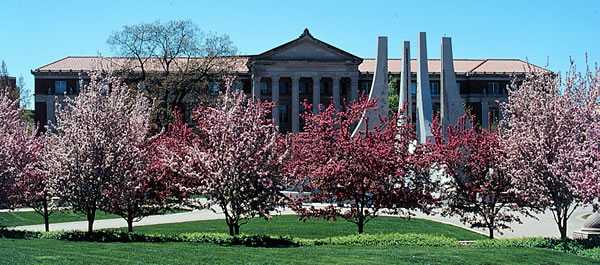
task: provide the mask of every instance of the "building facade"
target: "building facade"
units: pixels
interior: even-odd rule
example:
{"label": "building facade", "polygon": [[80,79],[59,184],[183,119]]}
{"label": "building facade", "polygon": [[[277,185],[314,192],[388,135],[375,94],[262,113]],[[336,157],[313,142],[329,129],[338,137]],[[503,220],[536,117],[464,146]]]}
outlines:
{"label": "building facade", "polygon": [[[306,101],[312,105],[314,113],[319,111],[319,105],[325,106],[332,103],[341,108],[345,101],[355,100],[363,93],[367,95],[372,83],[376,59],[360,58],[315,38],[306,29],[298,38],[257,55],[237,57],[239,67],[233,70],[237,76],[238,83],[247,94],[265,100],[278,102],[271,115],[282,132],[297,132],[302,130],[302,122],[298,115],[305,109],[301,102]],[[506,88],[515,76],[522,78],[527,71],[549,71],[518,59],[454,59],[457,86],[468,113],[475,115],[479,124],[485,126],[500,119],[499,102],[507,100]],[[48,121],[55,122],[55,103],[62,101],[64,97],[76,95],[80,89],[79,78],[87,79],[86,74],[100,64],[116,70],[127,58],[105,57],[73,57],[69,56],[31,71],[35,78],[35,121],[44,126]],[[429,59],[428,64],[431,92],[434,111],[439,110],[440,94],[440,59]],[[388,59],[388,71],[390,76],[399,80],[402,66],[401,59]],[[416,60],[411,60],[411,83],[413,103],[416,99]]]}

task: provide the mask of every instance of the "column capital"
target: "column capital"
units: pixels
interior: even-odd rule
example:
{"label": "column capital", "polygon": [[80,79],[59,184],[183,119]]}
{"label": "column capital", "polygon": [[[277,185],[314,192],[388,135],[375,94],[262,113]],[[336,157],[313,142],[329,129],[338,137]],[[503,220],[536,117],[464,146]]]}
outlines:
{"label": "column capital", "polygon": [[297,76],[293,76],[291,77],[292,81],[296,82],[299,81],[301,77]]}

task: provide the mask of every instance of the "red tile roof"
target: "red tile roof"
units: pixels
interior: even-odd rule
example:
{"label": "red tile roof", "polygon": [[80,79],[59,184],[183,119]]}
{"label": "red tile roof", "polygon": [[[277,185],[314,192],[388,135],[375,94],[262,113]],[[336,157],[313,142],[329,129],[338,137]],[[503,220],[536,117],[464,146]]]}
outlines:
{"label": "red tile roof", "polygon": [[[519,59],[454,59],[454,71],[461,74],[468,73],[523,73],[528,72],[528,70],[549,72],[549,70],[543,68],[523,61]],[[362,64],[359,65],[359,72],[374,72],[375,68],[375,59],[364,59]],[[401,72],[402,64],[402,59],[388,59],[388,72],[397,73]],[[439,73],[441,70],[440,59],[428,59],[428,71],[434,73]],[[416,72],[418,66],[416,59],[411,59],[411,71]]]}
{"label": "red tile roof", "polygon": [[[137,60],[131,58],[119,57],[84,56],[69,56],[62,59],[35,69],[34,72],[38,72],[49,71],[53,72],[62,71],[73,71],[77,72],[81,71],[100,70],[114,70],[122,68],[126,66],[135,66],[134,70],[140,70],[139,64]],[[234,62],[234,72],[248,72],[246,64],[248,57],[238,57]],[[186,61],[189,60],[193,63],[201,64],[204,58],[182,58],[184,57],[176,59],[172,66],[174,70],[180,65],[185,65]],[[143,64],[145,65],[146,71],[162,71],[163,68],[157,60],[151,60]]]}
{"label": "red tile roof", "polygon": [[[139,70],[139,65],[136,60],[130,58],[116,57],[80,56],[69,56],[62,59],[35,69],[34,72],[40,72],[49,71],[53,72],[62,71],[87,71],[100,69],[107,70],[113,70],[121,68],[128,65],[136,65],[136,69]],[[454,59],[455,72],[460,74],[469,73],[523,73],[529,70],[550,72],[543,68],[523,61],[519,59]],[[250,56],[239,56],[235,61],[234,72],[244,73],[248,73],[249,71],[246,65]],[[375,66],[375,59],[364,59],[359,68],[359,72],[374,72]],[[388,72],[397,73],[401,72],[401,59],[388,59]],[[428,66],[429,72],[440,73],[440,59],[428,59]],[[162,67],[158,62],[154,60],[146,63],[146,71],[161,71]],[[411,59],[411,71],[416,73],[417,63],[416,59]],[[175,66],[182,65],[186,58],[178,58]],[[201,64],[203,58],[191,58],[189,59]]]}

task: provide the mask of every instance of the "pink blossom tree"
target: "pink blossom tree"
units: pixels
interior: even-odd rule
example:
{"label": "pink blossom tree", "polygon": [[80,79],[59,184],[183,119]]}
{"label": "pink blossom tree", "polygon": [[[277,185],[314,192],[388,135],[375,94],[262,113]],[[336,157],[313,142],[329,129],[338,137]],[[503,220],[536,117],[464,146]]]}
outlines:
{"label": "pink blossom tree", "polygon": [[[149,105],[146,99],[140,94],[131,95],[127,87],[121,84],[117,77],[92,72],[90,84],[83,87],[81,93],[73,99],[66,98],[64,106],[56,107],[57,124],[51,125],[46,135],[44,150],[42,157],[42,166],[45,174],[49,176],[49,185],[56,196],[69,205],[75,211],[86,214],[88,222],[88,231],[92,232],[96,211],[103,207],[128,218],[133,214],[128,207],[139,199],[141,180],[145,171],[144,148],[149,126]],[[115,210],[115,205],[120,205],[124,211],[120,212]]]}
{"label": "pink blossom tree", "polygon": [[[363,98],[346,107],[346,111],[335,110],[334,103],[317,115],[308,112],[303,115],[305,122],[304,132],[288,136],[289,155],[286,168],[293,184],[297,186],[300,192],[310,195],[295,201],[291,207],[306,218],[310,217],[331,219],[342,218],[357,225],[359,234],[363,232],[365,224],[383,212],[392,213],[399,213],[409,209],[426,209],[434,204],[436,199],[432,194],[435,186],[429,175],[431,163],[426,145],[411,146],[415,138],[414,126],[407,120],[397,126],[398,117],[393,114],[388,117],[381,117],[381,123],[373,128],[365,129],[356,136],[352,136],[353,127],[361,118],[366,109],[374,108],[376,101]],[[306,205],[305,202],[321,202],[330,204],[322,208]],[[307,104],[306,109],[311,109]]]}
{"label": "pink blossom tree", "polygon": [[466,116],[462,116],[456,125],[446,128],[446,133],[442,135],[441,128],[437,127],[433,132],[435,139],[435,153],[438,157],[438,163],[441,167],[445,181],[442,184],[441,200],[446,203],[441,214],[458,216],[463,223],[467,223],[476,228],[483,228],[488,229],[490,238],[494,238],[494,231],[510,228],[509,224],[515,222],[521,223],[518,213],[529,214],[526,202],[513,191],[513,185],[511,179],[506,175],[502,164],[505,154],[500,145],[497,133],[487,129],[479,129],[473,126],[470,130],[465,127]]}
{"label": "pink blossom tree", "polygon": [[38,156],[41,150],[41,145],[36,134],[37,130],[32,130],[28,122],[21,119],[22,108],[18,108],[18,100],[14,100],[9,97],[9,92],[5,89],[0,89],[0,208],[7,208],[12,209],[23,201],[24,197],[23,183],[29,179],[36,175]]}
{"label": "pink blossom tree", "polygon": [[[501,123],[501,143],[506,151],[505,166],[509,177],[513,179],[516,193],[540,210],[551,209],[562,239],[567,237],[567,221],[575,210],[582,202],[582,198],[574,185],[590,172],[588,166],[582,166],[581,161],[589,161],[595,157],[593,150],[588,149],[588,143],[595,140],[588,137],[594,126],[588,115],[597,116],[598,108],[596,103],[580,101],[581,95],[572,79],[567,79],[563,93],[561,93],[562,80],[559,74],[539,73],[529,73],[520,84],[515,81],[509,89],[508,101],[502,107],[505,118]],[[592,90],[597,90],[597,87],[588,87]],[[592,91],[596,96],[598,91]]]}
{"label": "pink blossom tree", "polygon": [[277,154],[277,133],[272,121],[267,119],[267,115],[272,107],[271,103],[250,100],[241,90],[231,91],[231,85],[234,79],[226,78],[226,92],[221,94],[211,107],[200,107],[195,113],[194,119],[199,137],[195,137],[187,147],[182,147],[162,162],[191,180],[187,186],[189,193],[204,194],[207,202],[202,204],[200,200],[187,200],[188,205],[199,208],[218,206],[223,212],[231,235],[239,235],[239,227],[247,223],[247,219],[257,216],[270,220],[270,213],[282,204],[282,187],[279,174],[280,160]]}
{"label": "pink blossom tree", "polygon": [[28,122],[21,119],[22,108],[18,108],[18,100],[12,100],[4,90],[0,88],[0,184],[0,208],[27,207],[32,207],[36,213],[40,214],[44,218],[45,230],[49,232],[49,218],[56,208],[57,205],[50,200],[50,196],[47,186],[47,177],[39,171],[39,156],[43,149],[40,137],[36,136],[37,129],[32,129]]}
{"label": "pink blossom tree", "polygon": [[[40,171],[38,165],[35,166],[37,170],[28,172],[23,178],[18,181],[17,186],[20,193],[18,205],[22,207],[31,207],[37,213],[43,217],[45,226],[45,231],[49,232],[49,218],[57,210],[60,205],[60,201],[56,200],[52,200],[52,195],[49,189],[47,176]],[[38,154],[43,151],[43,146],[38,142]]]}
{"label": "pink blossom tree", "polygon": [[173,152],[181,153],[194,137],[187,125],[182,122],[181,116],[176,107],[175,114],[175,124],[170,124],[167,131],[146,140],[142,143],[133,147],[140,148],[136,152],[130,151],[129,155],[137,155],[129,161],[137,161],[139,169],[135,174],[121,174],[112,179],[109,188],[105,190],[101,208],[107,212],[119,215],[127,221],[129,233],[133,231],[133,223],[158,212],[178,207],[183,200],[189,197],[189,191],[185,187],[191,184],[189,179],[173,171],[169,166],[162,163],[161,159],[163,155],[162,148],[167,147]]}
{"label": "pink blossom tree", "polygon": [[588,66],[585,72],[577,72],[575,66],[567,73],[564,88],[564,94],[572,101],[577,112],[577,118],[574,122],[581,123],[584,136],[583,143],[573,147],[573,149],[567,150],[562,154],[571,158],[568,170],[564,172],[574,179],[574,185],[578,195],[581,196],[584,202],[592,204],[597,212],[598,208],[598,198],[600,198],[600,68],[596,65],[592,71]]}

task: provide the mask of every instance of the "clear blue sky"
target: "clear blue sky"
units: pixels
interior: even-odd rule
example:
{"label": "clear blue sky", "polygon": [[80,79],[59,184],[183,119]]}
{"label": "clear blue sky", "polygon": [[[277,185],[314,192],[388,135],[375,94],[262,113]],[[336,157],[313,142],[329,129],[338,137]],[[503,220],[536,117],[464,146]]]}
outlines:
{"label": "clear blue sky", "polygon": [[203,30],[228,34],[242,54],[257,54],[296,38],[308,27],[314,37],[361,57],[375,58],[377,36],[388,36],[389,57],[400,58],[402,40],[410,40],[413,46],[413,59],[416,55],[416,38],[419,31],[427,32],[429,58],[440,58],[440,36],[453,37],[454,58],[519,58],[544,67],[549,57],[548,69],[565,72],[569,66],[569,56],[573,57],[579,66],[583,68],[586,51],[590,62],[600,62],[600,1],[550,1],[531,0],[527,1],[378,1],[311,1],[176,1],[41,1],[7,0],[0,3],[0,59],[5,61],[12,76],[24,76],[28,88],[32,89],[34,84],[30,70],[67,56],[84,55],[114,55],[106,43],[107,36],[124,26],[157,20],[191,19]]}

